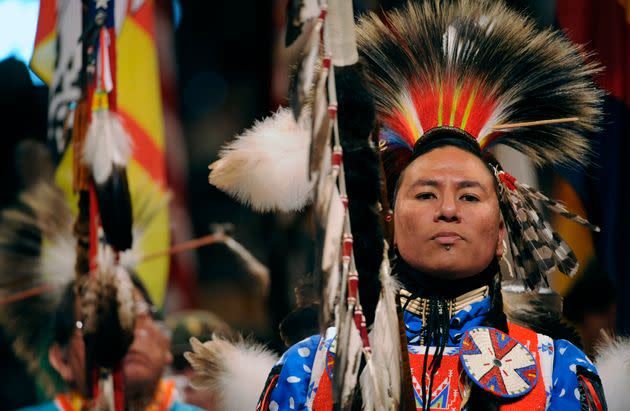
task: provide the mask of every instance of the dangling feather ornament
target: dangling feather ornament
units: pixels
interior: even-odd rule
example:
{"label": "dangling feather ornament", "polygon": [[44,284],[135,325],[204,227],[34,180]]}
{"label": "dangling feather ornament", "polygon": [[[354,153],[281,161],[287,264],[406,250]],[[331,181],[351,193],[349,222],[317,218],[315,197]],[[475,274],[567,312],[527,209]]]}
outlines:
{"label": "dangling feather ornament", "polygon": [[116,112],[110,107],[109,94],[114,89],[109,58],[110,36],[109,31],[103,26],[99,34],[99,48],[97,60],[97,84],[92,103],[92,118],[88,128],[83,154],[83,160],[91,171],[98,202],[102,227],[107,241],[115,250],[124,251],[132,246],[132,209],[127,178],[126,168],[132,152],[132,141]]}
{"label": "dangling feather ornament", "polygon": [[[570,212],[562,205],[548,198],[528,185],[518,182],[514,177],[503,171],[494,170],[499,187],[502,211],[512,242],[516,246],[511,249],[519,277],[523,279],[528,287],[532,289],[537,289],[543,280],[546,284],[548,274],[557,268],[566,275],[571,276],[577,272],[578,266],[577,258],[569,246],[552,228],[542,217],[536,207],[535,201],[544,201],[543,204],[553,204],[550,208],[554,211],[561,210],[562,216],[599,232],[599,229],[580,216]],[[538,269],[531,266],[525,266],[525,261],[535,260]]]}
{"label": "dangling feather ornament", "polygon": [[395,297],[400,286],[392,276],[388,257],[388,248],[385,244],[380,274],[380,278],[382,289],[376,309],[374,324],[370,336],[372,351],[371,359],[361,376],[361,388],[365,411],[371,411],[386,410],[391,411],[399,409],[401,388],[401,350]]}
{"label": "dangling feather ornament", "polygon": [[322,31],[324,27],[324,23],[327,13],[327,7],[323,4],[319,9],[319,15],[308,34],[308,40],[303,51],[304,54],[299,62],[289,91],[290,95],[289,97],[294,117],[296,121],[300,121],[304,115],[309,116],[302,111],[306,106],[313,87],[317,80],[317,72],[322,69],[320,58],[322,47]]}

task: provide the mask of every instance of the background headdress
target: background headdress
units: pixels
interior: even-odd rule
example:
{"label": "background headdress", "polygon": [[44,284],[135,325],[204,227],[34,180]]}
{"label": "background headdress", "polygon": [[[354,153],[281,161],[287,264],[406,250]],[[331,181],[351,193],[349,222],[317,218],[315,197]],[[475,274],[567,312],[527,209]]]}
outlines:
{"label": "background headdress", "polygon": [[[75,264],[77,253],[76,240],[73,234],[74,218],[61,190],[49,182],[41,181],[20,194],[17,203],[0,214],[0,326],[6,334],[12,338],[13,350],[49,395],[55,394],[61,387],[55,373],[48,363],[48,349],[54,341],[54,325],[52,319],[66,289],[75,279]],[[106,345],[99,350],[103,356],[125,354],[124,335],[132,335],[136,308],[132,296],[132,283],[128,275],[142,259],[137,246],[120,255],[120,265],[114,265],[111,253],[102,252],[100,265],[104,268],[97,274],[95,281],[85,284],[86,294],[92,297],[82,308],[86,311],[84,328],[91,328],[92,332],[108,333],[112,331],[112,321],[124,326],[124,334],[118,330],[116,338],[103,341]],[[143,200],[134,207],[134,237],[136,245],[141,241],[145,229],[158,210],[166,204],[164,200],[156,197],[158,193],[147,191],[141,196]],[[114,292],[113,296],[97,292],[98,287]]]}

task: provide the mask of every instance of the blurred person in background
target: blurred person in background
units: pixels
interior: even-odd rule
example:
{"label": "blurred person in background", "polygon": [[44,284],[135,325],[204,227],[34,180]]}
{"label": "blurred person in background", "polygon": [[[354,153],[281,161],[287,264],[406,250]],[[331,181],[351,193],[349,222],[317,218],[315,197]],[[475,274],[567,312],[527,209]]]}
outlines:
{"label": "blurred person in background", "polygon": [[[161,379],[165,369],[174,360],[170,350],[170,334],[162,322],[145,288],[136,276],[131,275],[134,286],[134,299],[146,308],[136,316],[134,339],[123,361],[123,367],[126,408],[130,410],[149,410],[156,409],[172,411],[193,411],[198,408],[182,403],[177,397],[174,382]],[[61,301],[54,315],[54,343],[49,349],[49,361],[65,382],[68,388],[66,392],[58,394],[53,401],[24,409],[30,411],[59,411],[82,410],[86,404],[87,388],[86,384],[85,349],[81,331],[82,325],[79,314],[79,305],[75,297],[74,282],[66,287]]]}
{"label": "blurred person in background", "polygon": [[[34,178],[33,184],[21,193],[13,206],[3,210],[0,216],[0,290],[5,298],[0,313],[0,325],[6,335],[10,336],[13,350],[30,372],[53,400],[27,409],[34,410],[79,410],[88,405],[88,361],[85,338],[108,336],[106,340],[99,340],[102,355],[120,352],[125,408],[130,410],[161,409],[171,411],[192,411],[198,408],[185,405],[176,398],[174,383],[162,380],[162,375],[167,365],[172,362],[169,332],[161,321],[152,300],[140,279],[133,272],[133,264],[118,269],[115,277],[108,277],[116,283],[115,305],[100,297],[112,288],[112,283],[103,283],[104,275],[99,271],[80,301],[78,294],[74,266],[77,259],[77,242],[72,233],[74,219],[61,190],[44,179]],[[90,333],[84,325],[84,318],[93,319],[95,329]],[[130,328],[123,329],[123,309]],[[96,401],[107,400],[109,395],[100,395]],[[121,340],[129,343],[121,351]],[[116,307],[114,318],[108,308]],[[57,376],[61,377],[62,384],[54,383]],[[124,282],[129,288],[121,288]],[[91,316],[86,310],[94,310]]]}

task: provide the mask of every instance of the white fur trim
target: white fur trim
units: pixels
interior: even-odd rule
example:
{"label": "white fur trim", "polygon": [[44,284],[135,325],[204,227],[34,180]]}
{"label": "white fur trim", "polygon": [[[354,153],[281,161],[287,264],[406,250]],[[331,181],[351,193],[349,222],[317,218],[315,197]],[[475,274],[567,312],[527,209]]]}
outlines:
{"label": "white fur trim", "polygon": [[608,342],[605,346],[599,347],[595,361],[595,365],[601,378],[609,411],[624,411],[628,410],[628,390],[630,387],[630,338],[617,338]]}
{"label": "white fur trim", "polygon": [[220,159],[210,165],[211,172],[209,176],[210,183],[233,196],[239,201],[250,206],[257,211],[290,211],[301,210],[311,199],[313,184],[308,175],[308,161],[310,142],[310,130],[305,126],[297,123],[289,109],[281,109],[272,116],[255,124],[253,128],[240,135],[220,152]]}

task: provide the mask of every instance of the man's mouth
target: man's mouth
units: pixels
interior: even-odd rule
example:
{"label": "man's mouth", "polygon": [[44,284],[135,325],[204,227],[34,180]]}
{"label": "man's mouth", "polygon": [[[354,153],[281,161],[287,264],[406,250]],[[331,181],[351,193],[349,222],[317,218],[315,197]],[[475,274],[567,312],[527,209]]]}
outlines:
{"label": "man's mouth", "polygon": [[131,362],[140,362],[144,363],[148,360],[145,355],[137,351],[133,350],[128,352],[124,359],[124,363]]}
{"label": "man's mouth", "polygon": [[443,245],[451,245],[458,241],[464,239],[458,233],[452,232],[441,232],[432,236],[431,239],[436,241],[438,244]]}

